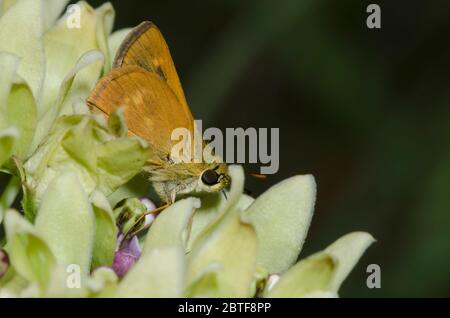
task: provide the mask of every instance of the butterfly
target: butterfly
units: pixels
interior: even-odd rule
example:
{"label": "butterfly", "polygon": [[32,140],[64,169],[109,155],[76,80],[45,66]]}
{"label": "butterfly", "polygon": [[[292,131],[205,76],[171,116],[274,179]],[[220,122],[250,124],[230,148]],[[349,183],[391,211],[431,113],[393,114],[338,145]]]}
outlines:
{"label": "butterfly", "polygon": [[[187,102],[167,44],[158,28],[151,22],[145,21],[131,31],[121,44],[114,61],[112,71],[99,81],[87,99],[87,104],[93,112],[100,113],[108,116],[118,108],[122,107],[129,135],[142,137],[149,145],[151,149],[151,155],[144,168],[149,174],[149,179],[158,195],[165,204],[173,204],[179,197],[194,195],[201,195],[220,192],[230,185],[231,181],[227,166],[219,157],[207,162],[190,160],[182,162],[177,161],[170,155],[172,148],[177,141],[173,141],[171,137],[174,129],[183,128],[190,132],[191,137],[195,135],[195,123]],[[201,147],[208,147],[204,142]]]}

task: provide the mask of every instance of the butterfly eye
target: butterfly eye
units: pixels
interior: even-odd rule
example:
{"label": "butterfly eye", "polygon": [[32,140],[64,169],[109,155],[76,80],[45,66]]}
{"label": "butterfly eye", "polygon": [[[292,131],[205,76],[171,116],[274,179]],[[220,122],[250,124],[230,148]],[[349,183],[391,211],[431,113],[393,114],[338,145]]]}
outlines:
{"label": "butterfly eye", "polygon": [[213,185],[217,184],[219,177],[219,175],[213,170],[207,170],[203,172],[201,178],[202,182],[207,185]]}

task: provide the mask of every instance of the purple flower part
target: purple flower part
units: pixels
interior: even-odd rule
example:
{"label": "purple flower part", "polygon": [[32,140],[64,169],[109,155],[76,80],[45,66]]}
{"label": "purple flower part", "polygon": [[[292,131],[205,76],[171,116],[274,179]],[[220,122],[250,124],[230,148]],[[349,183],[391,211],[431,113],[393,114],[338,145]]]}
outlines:
{"label": "purple flower part", "polygon": [[124,238],[124,234],[122,233],[120,233],[117,235],[116,246],[115,252],[118,252],[121,247],[122,242]]}
{"label": "purple flower part", "polygon": [[156,209],[156,205],[150,200],[147,198],[144,198],[140,199],[140,202],[144,204],[147,210],[147,211],[151,211],[155,209]]}
{"label": "purple flower part", "polygon": [[[150,200],[146,198],[144,198],[140,199],[140,202],[143,203],[146,208],[147,212],[149,212],[154,210],[157,208],[155,204]],[[145,219],[144,226],[150,225],[155,219],[156,218],[154,214],[149,214],[145,216]]]}
{"label": "purple flower part", "polygon": [[122,239],[119,235],[118,242],[118,246],[120,246],[120,250],[116,251],[113,263],[113,269],[117,275],[121,278],[126,274],[139,259],[142,251],[137,236],[133,236],[131,239],[126,241],[121,244]]}
{"label": "purple flower part", "polygon": [[115,254],[113,265],[113,269],[119,278],[122,278],[132,267],[136,262],[137,260],[135,257],[129,254],[120,251]]}
{"label": "purple flower part", "polygon": [[[155,204],[150,200],[146,198],[142,198],[141,200],[140,198],[140,202],[144,204],[146,208],[147,212],[149,212],[154,210],[157,208]],[[154,214],[149,214],[145,216],[145,219],[144,226],[150,225],[155,219],[156,218]]]}
{"label": "purple flower part", "polygon": [[4,274],[8,271],[9,265],[10,264],[9,257],[6,251],[2,249],[0,249],[0,278],[4,276]]}
{"label": "purple flower part", "polygon": [[122,251],[132,255],[137,258],[139,258],[141,254],[142,250],[140,246],[139,240],[138,240],[137,236],[133,236],[131,240],[127,242],[126,243],[121,250]]}

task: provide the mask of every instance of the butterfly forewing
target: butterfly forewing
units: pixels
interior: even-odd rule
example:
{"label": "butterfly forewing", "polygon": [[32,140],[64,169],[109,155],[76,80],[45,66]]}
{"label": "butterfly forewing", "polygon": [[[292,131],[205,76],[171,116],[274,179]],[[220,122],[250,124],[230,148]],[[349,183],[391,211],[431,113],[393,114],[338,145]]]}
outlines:
{"label": "butterfly forewing", "polygon": [[119,49],[114,64],[114,68],[118,68],[131,65],[136,65],[156,74],[163,79],[174,92],[183,107],[188,108],[184,93],[174,64],[167,44],[159,29],[152,23],[147,21],[142,23],[129,33]]}

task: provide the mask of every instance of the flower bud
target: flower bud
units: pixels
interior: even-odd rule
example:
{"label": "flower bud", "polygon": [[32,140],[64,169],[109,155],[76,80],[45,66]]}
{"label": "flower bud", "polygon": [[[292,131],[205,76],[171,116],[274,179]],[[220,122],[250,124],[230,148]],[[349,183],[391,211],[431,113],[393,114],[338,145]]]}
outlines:
{"label": "flower bud", "polygon": [[145,217],[142,216],[147,212],[146,205],[139,200],[135,198],[131,198],[125,200],[120,206],[114,209],[114,213],[116,220],[117,225],[121,233],[128,233],[132,230],[133,232],[137,231],[142,228],[145,224]]}
{"label": "flower bud", "polygon": [[113,269],[118,277],[122,278],[131,268],[139,259],[142,251],[137,236],[134,236],[130,239],[126,239],[126,241],[123,241],[123,234],[118,239],[118,249],[115,254],[113,265]]}

